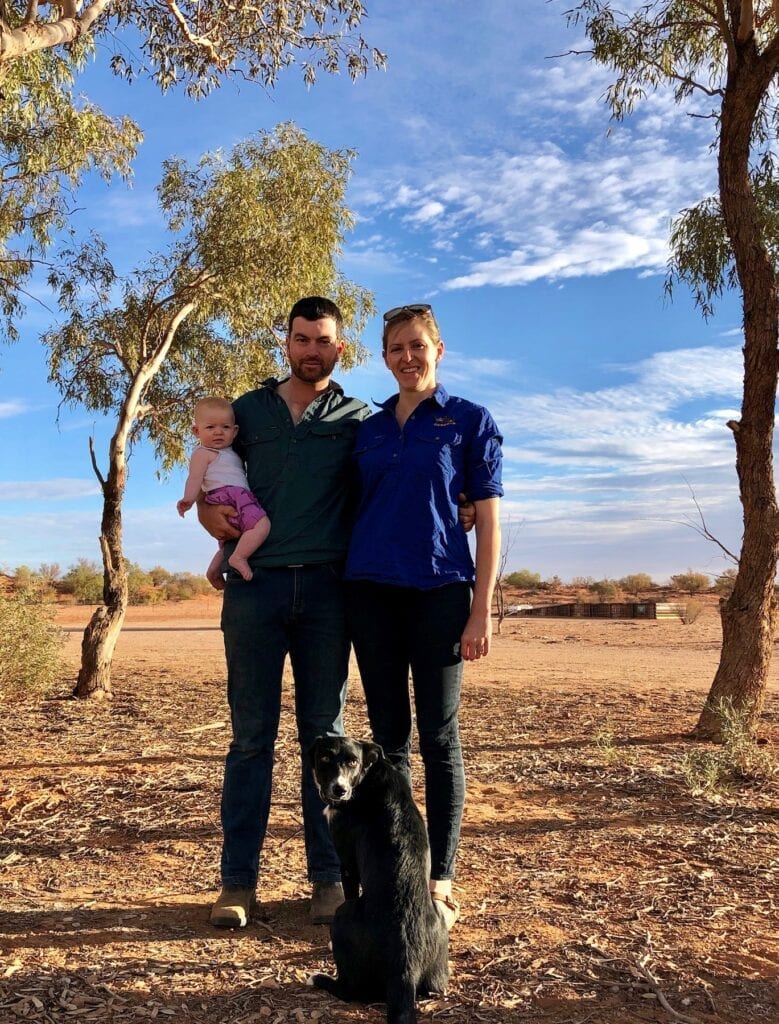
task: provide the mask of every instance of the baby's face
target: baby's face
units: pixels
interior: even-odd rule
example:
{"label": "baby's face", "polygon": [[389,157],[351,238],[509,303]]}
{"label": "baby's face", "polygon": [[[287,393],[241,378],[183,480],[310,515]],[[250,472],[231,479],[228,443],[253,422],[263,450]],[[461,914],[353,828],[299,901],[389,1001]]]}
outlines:
{"label": "baby's face", "polygon": [[235,423],[233,415],[229,412],[220,410],[206,410],[204,414],[197,417],[195,423],[193,433],[206,448],[223,449],[230,446],[235,438],[238,429]]}

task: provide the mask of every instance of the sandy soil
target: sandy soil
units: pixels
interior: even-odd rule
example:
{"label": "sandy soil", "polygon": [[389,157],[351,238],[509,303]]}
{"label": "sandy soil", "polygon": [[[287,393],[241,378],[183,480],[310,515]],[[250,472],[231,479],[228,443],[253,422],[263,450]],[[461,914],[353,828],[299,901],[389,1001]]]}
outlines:
{"label": "sandy soil", "polygon": [[[687,740],[717,665],[720,633],[712,606],[695,623],[508,619],[489,659],[468,667],[462,717],[469,786],[456,889],[466,914],[451,936],[452,983],[446,996],[420,1003],[420,1020],[618,1024],[651,1021],[777,1022],[779,1012],[779,776],[746,780],[713,796],[694,795],[684,775],[684,758],[711,750]],[[61,609],[68,674],[49,698],[16,697],[0,721],[0,1021],[131,1021],[157,1017],[208,1024],[321,1020],[381,1022],[384,1007],[342,1004],[302,984],[311,970],[328,969],[327,929],[309,925],[297,792],[299,771],[288,689],[278,745],[272,818],[263,859],[261,906],[247,929],[237,934],[210,929],[206,916],[217,885],[221,767],[228,739],[218,598],[152,609],[131,608],[114,663],[115,700],[105,705],[83,704],[68,698],[89,608]],[[761,733],[763,754],[779,758],[779,677],[776,665]],[[347,723],[350,733],[368,735],[355,671]]]}

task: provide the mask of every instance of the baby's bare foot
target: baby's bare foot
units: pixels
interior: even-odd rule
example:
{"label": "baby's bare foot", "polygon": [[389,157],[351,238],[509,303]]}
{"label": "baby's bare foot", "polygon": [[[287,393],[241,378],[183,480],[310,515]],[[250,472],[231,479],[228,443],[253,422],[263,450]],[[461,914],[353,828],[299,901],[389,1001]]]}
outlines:
{"label": "baby's bare foot", "polygon": [[253,574],[248,562],[247,559],[233,554],[228,560],[228,564],[240,574],[244,580],[249,581],[252,579]]}

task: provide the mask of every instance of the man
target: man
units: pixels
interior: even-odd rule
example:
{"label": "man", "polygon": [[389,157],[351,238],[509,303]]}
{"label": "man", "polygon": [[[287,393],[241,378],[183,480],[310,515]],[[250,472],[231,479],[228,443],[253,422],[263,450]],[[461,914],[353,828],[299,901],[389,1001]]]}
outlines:
{"label": "man", "polygon": [[[221,805],[223,840],[221,863],[222,889],[209,919],[217,927],[245,927],[255,897],[262,848],[270,809],[274,747],[279,724],[284,660],[290,654],[301,760],[304,833],[309,882],[313,883],[310,917],[314,923],[328,923],[343,899],[338,861],[306,755],[317,735],[343,735],[342,712],[346,689],[349,652],[340,576],[349,536],[349,458],[357,426],[370,412],[363,402],[347,397],[330,376],[344,348],[342,316],[336,304],[319,296],[298,300],[289,314],[286,350],[291,375],[280,382],[271,378],[233,403],[239,432],[233,447],[245,461],[249,485],[273,523],[268,539],[249,560],[254,575],[248,583],[233,572],[227,576],[222,616],[233,737],[226,760]],[[200,521],[218,537],[236,536],[224,519],[200,502]]]}

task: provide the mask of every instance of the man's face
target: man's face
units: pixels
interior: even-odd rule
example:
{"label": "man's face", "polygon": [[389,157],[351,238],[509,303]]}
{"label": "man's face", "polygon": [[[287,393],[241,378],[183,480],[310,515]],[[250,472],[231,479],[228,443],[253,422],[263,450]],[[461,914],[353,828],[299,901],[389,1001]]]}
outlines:
{"label": "man's face", "polygon": [[287,355],[292,375],[305,383],[313,384],[322,382],[330,377],[344,347],[344,341],[339,339],[336,321],[331,316],[312,321],[299,316],[293,320],[291,329],[287,339]]}

